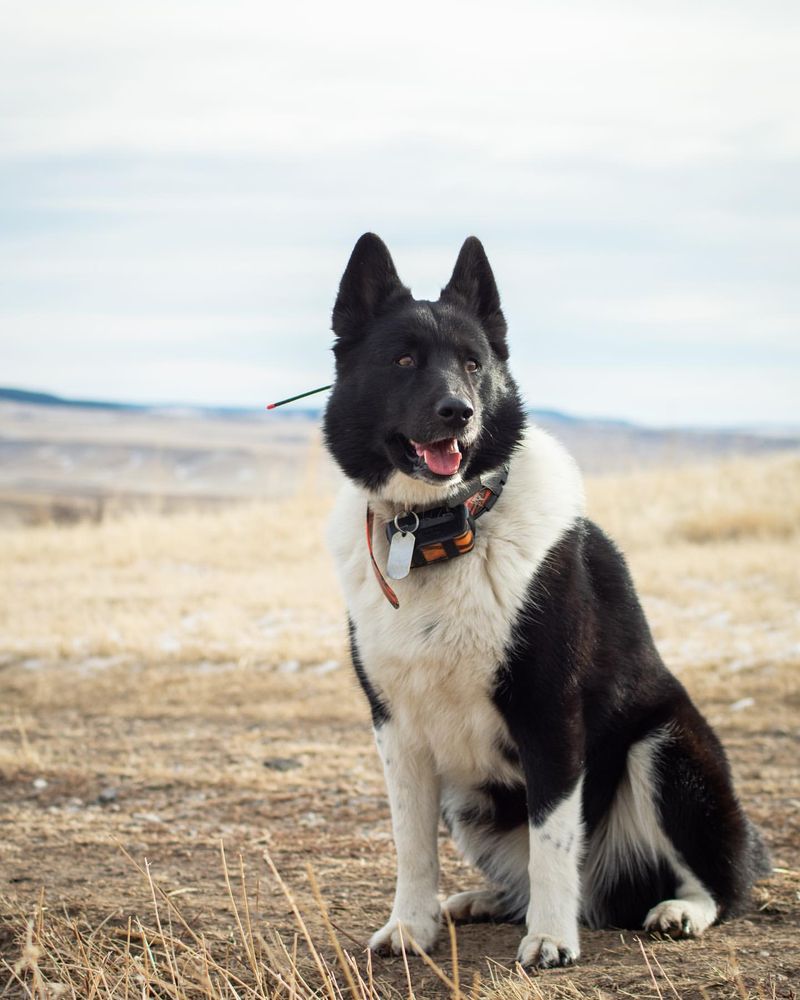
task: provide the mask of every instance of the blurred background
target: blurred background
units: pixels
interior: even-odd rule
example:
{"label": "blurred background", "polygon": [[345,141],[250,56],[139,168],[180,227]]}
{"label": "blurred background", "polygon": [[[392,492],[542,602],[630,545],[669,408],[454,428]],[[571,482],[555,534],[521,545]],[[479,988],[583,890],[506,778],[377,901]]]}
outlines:
{"label": "blurred background", "polygon": [[[218,866],[219,837],[257,871],[265,843],[288,878],[313,856],[326,898],[355,941],[381,922],[393,879],[388,814],[364,705],[351,680],[342,606],[323,536],[336,477],[318,433],[323,395],[266,414],[264,404],[332,381],[330,314],[339,279],[358,235],[372,229],[389,244],[401,276],[418,297],[437,298],[466,235],[479,235],[493,264],[510,328],[512,367],[534,419],[565,442],[586,472],[590,512],[625,549],[661,651],[723,735],[748,809],[767,831],[778,867],[747,926],[731,923],[706,950],[659,951],[665,994],[774,997],[798,971],[798,746],[800,462],[800,6],[779,0],[456,3],[154,3],[0,3],[0,839],[0,976],[15,969],[15,996],[46,995],[37,974],[76,997],[137,995],[226,997],[252,978],[238,948]],[[232,960],[192,954],[220,983],[218,993],[196,984],[155,931],[145,954],[124,930],[131,915],[148,929],[150,891],[115,845],[153,860],[170,892],[181,893],[187,922]],[[588,965],[563,995],[655,996],[639,951],[599,933],[584,942]],[[514,931],[460,930],[464,969],[482,972],[485,951],[512,960]],[[443,842],[445,888],[467,888],[471,877]],[[284,931],[287,906],[268,894],[252,905]],[[743,973],[724,963],[741,948]]]}
{"label": "blurred background", "polygon": [[[0,518],[32,505],[61,517],[107,505],[109,498],[218,499],[264,495],[276,486],[274,447],[302,468],[310,426],[298,419],[325,405],[321,395],[291,409],[266,417],[264,404],[332,380],[329,319],[338,281],[356,237],[370,228],[388,242],[402,277],[418,297],[437,297],[466,234],[479,234],[493,263],[509,321],[514,371],[532,411],[566,437],[588,470],[717,451],[795,446],[800,432],[800,243],[798,7],[782,2],[645,5],[629,2],[555,4],[409,3],[400,11],[357,3],[275,5],[202,2],[186,5],[43,2],[9,9],[0,43]],[[143,408],[42,409],[50,400],[19,391]]]}

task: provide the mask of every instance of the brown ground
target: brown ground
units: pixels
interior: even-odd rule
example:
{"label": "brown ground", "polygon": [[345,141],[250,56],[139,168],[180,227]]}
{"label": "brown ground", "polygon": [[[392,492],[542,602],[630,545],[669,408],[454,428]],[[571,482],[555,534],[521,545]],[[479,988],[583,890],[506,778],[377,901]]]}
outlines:
{"label": "brown ground", "polygon": [[[297,924],[263,857],[267,850],[292,892],[324,957],[336,964],[305,870],[311,864],[343,945],[364,966],[362,942],[387,916],[393,885],[393,854],[387,805],[364,705],[347,668],[339,599],[320,537],[321,510],[296,503],[281,509],[265,506],[61,527],[15,528],[0,536],[1,632],[5,651],[0,668],[0,997],[235,997],[310,996],[319,977],[301,942],[297,959],[311,986],[291,985],[290,960],[275,953],[274,928],[291,949]],[[742,800],[771,843],[776,872],[755,891],[750,912],[694,942],[651,941],[626,932],[584,932],[581,965],[524,980],[511,966],[521,930],[510,926],[458,928],[460,981],[470,988],[477,974],[485,997],[796,997],[800,980],[800,796],[798,730],[800,460],[787,456],[592,480],[590,509],[625,545],[660,647],[721,735],[728,749]],[[403,959],[374,960],[375,996],[409,993]],[[443,893],[479,885],[442,836]],[[410,977],[418,999],[446,991],[434,970],[411,958]],[[245,929],[239,930],[224,876],[219,844],[223,843]],[[251,935],[238,891],[240,855],[250,893]],[[436,958],[448,976],[453,971],[444,939]],[[252,942],[257,972],[250,971],[242,940]],[[146,860],[164,898],[138,870]]]}

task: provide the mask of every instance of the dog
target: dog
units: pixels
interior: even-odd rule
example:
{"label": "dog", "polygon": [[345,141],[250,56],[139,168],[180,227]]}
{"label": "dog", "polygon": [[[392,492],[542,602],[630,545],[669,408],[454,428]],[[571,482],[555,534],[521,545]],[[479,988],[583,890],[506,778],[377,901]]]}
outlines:
{"label": "dog", "polygon": [[[508,369],[507,327],[491,267],[479,239],[468,237],[438,301],[415,300],[400,280],[389,251],[375,234],[360,237],[343,274],[333,312],[335,382],[324,416],[324,440],[345,478],[332,515],[329,540],[348,607],[353,666],[369,705],[388,790],[397,858],[397,892],[388,922],[369,939],[372,951],[398,954],[408,944],[427,952],[434,945],[442,920],[526,922],[516,960],[529,969],[571,965],[579,956],[579,926],[634,928],[678,938],[699,936],[715,922],[742,910],[754,880],[770,871],[768,855],[760,835],[739,807],[722,745],[677,679],[663,666],[621,552],[585,514],[582,482],[574,461],[554,438],[528,424],[519,391]],[[464,856],[486,876],[490,886],[439,901],[437,840],[440,815]]]}

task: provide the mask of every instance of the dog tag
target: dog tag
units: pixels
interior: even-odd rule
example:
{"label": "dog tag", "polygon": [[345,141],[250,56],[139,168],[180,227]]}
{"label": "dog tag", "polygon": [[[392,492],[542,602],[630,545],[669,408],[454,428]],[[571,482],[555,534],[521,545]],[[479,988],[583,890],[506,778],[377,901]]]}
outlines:
{"label": "dog tag", "polygon": [[415,537],[412,532],[399,531],[392,536],[387,563],[387,575],[391,578],[397,580],[403,579],[409,574],[414,550]]}
{"label": "dog tag", "polygon": [[397,531],[392,535],[387,563],[387,575],[392,579],[399,580],[404,578],[409,574],[413,557],[415,542],[415,536],[414,532],[419,525],[419,518],[412,510],[411,514],[415,519],[414,530],[405,530],[401,527],[399,521],[407,515],[397,515],[393,521]]}

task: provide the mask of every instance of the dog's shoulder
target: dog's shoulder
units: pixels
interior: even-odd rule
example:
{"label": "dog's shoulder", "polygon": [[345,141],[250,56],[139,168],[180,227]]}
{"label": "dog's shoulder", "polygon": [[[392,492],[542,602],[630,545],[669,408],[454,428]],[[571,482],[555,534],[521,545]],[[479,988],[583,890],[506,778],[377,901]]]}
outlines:
{"label": "dog's shoulder", "polygon": [[512,460],[502,508],[498,505],[498,517],[492,521],[487,517],[487,540],[514,538],[522,556],[537,568],[544,556],[585,513],[585,498],[582,478],[576,463],[564,446],[555,438],[537,426],[529,426]]}

